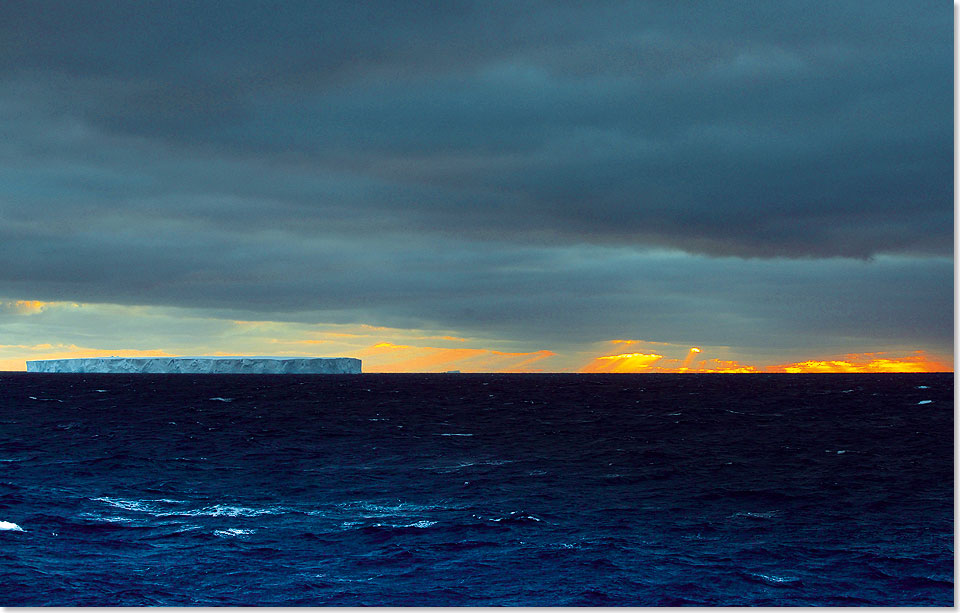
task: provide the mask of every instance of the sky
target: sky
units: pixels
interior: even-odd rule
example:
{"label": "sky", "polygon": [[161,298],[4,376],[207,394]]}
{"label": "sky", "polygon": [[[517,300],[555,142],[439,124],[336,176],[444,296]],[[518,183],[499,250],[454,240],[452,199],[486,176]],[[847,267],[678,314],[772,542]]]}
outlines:
{"label": "sky", "polygon": [[0,4],[0,370],[23,370],[28,359],[114,355],[294,355],[359,357],[365,372],[445,371],[484,372],[843,372],[953,370],[953,6],[939,1],[717,2],[332,2],[55,2],[10,0]]}

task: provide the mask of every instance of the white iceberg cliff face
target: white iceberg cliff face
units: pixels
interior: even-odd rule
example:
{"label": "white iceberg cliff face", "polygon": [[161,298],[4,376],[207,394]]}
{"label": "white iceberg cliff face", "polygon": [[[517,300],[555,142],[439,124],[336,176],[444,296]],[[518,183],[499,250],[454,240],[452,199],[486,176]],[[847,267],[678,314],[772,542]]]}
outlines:
{"label": "white iceberg cliff face", "polygon": [[50,373],[175,373],[208,374],[361,374],[361,360],[354,358],[276,357],[248,356],[203,356],[179,357],[106,357],[42,360],[26,361],[27,372]]}

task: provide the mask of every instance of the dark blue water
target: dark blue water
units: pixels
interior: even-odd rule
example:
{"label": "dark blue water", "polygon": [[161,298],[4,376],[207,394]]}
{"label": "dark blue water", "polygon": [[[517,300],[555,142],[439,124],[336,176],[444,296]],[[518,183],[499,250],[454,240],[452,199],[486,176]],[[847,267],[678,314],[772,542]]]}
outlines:
{"label": "dark blue water", "polygon": [[0,522],[1,605],[824,605],[953,605],[953,375],[927,374],[883,375],[65,375],[0,373]]}

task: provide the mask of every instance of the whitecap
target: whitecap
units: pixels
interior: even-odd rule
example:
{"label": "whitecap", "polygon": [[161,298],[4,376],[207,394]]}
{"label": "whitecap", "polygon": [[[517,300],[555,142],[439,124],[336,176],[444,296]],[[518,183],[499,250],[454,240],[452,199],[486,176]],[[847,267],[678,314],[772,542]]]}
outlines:
{"label": "whitecap", "polygon": [[213,531],[213,535],[224,537],[230,537],[248,535],[252,534],[257,531],[253,529],[246,529],[230,528],[223,530],[217,530]]}
{"label": "whitecap", "polygon": [[124,510],[137,511],[149,513],[153,513],[156,511],[148,505],[144,504],[144,501],[132,500],[117,499],[106,497],[93,498],[93,500],[106,503],[110,505]]}
{"label": "whitecap", "polygon": [[279,508],[269,508],[265,509],[246,507],[242,507],[227,505],[215,505],[202,508],[172,513],[161,513],[160,516],[170,516],[174,515],[185,516],[238,517],[240,516],[251,517],[263,515],[274,515],[283,514],[286,510]]}
{"label": "whitecap", "polygon": [[25,532],[25,530],[15,523],[3,521],[0,521],[0,530],[4,531]]}
{"label": "whitecap", "polygon": [[756,519],[767,519],[775,517],[779,511],[770,511],[766,512],[738,512],[730,517],[742,517]]}
{"label": "whitecap", "polygon": [[509,513],[507,517],[492,518],[489,520],[495,522],[510,521],[514,522],[525,521],[529,521],[542,522],[543,520],[533,515],[525,514],[515,511]]}
{"label": "whitecap", "polygon": [[929,389],[929,386],[923,385],[918,385],[920,386],[916,386],[915,389]]}
{"label": "whitecap", "polygon": [[213,397],[208,399],[213,401],[230,402],[231,402],[235,399],[231,398],[217,397]]}
{"label": "whitecap", "polygon": [[131,523],[136,521],[130,518],[119,516],[103,516],[85,513],[79,516],[85,519],[90,519],[94,521],[101,521],[111,523]]}
{"label": "whitecap", "polygon": [[479,460],[477,461],[467,461],[459,463],[457,467],[463,468],[471,466],[500,466],[514,462],[511,460]]}
{"label": "whitecap", "polygon": [[471,433],[440,433],[439,436],[462,436],[466,437],[473,436],[473,434]]}
{"label": "whitecap", "polygon": [[[278,507],[274,508],[257,508],[219,504],[199,508],[180,510],[162,507],[166,506],[187,504],[185,501],[166,499],[129,500],[105,497],[93,499],[124,510],[148,513],[157,517],[202,516],[218,517],[223,516],[227,517],[273,515],[284,513],[288,510]],[[161,505],[149,503],[162,503]]]}
{"label": "whitecap", "polygon": [[404,524],[400,525],[396,524],[386,524],[378,523],[372,525],[375,527],[402,528],[427,528],[436,524],[436,521],[423,520],[408,524]]}
{"label": "whitecap", "polygon": [[443,466],[427,467],[423,469],[443,473],[448,473],[457,472],[464,469],[476,466],[500,466],[514,462],[510,460],[478,460],[476,461],[462,461],[453,466]]}
{"label": "whitecap", "polygon": [[753,576],[768,584],[777,585],[795,585],[801,583],[800,579],[797,577],[771,575],[756,573]]}
{"label": "whitecap", "polygon": [[383,504],[379,504],[366,501],[357,501],[353,502],[340,503],[335,506],[352,512],[359,511],[358,516],[366,518],[377,518],[402,515],[418,514],[428,511],[441,511],[457,507],[453,506],[429,505],[420,505],[401,502],[395,505]]}
{"label": "whitecap", "polygon": [[932,400],[922,400],[917,403],[918,405],[922,405],[929,404],[933,402]]}

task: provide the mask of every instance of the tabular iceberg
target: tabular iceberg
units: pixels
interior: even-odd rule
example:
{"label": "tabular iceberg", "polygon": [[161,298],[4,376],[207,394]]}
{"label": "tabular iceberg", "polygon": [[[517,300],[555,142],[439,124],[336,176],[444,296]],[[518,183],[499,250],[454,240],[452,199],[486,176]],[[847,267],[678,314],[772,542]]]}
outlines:
{"label": "tabular iceberg", "polygon": [[105,357],[26,361],[27,372],[50,373],[170,373],[217,374],[361,374],[361,360],[352,358],[280,357],[246,356],[179,356],[175,357]]}

